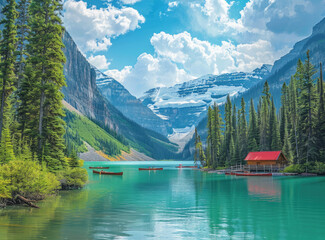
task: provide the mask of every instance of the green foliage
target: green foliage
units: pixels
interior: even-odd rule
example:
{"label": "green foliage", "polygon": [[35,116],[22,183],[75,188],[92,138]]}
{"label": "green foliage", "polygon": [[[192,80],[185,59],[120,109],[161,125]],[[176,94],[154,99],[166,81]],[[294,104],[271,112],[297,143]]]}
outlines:
{"label": "green foliage", "polygon": [[73,189],[80,188],[84,186],[88,180],[88,175],[86,169],[80,168],[68,168],[64,170],[57,173],[57,177],[61,183],[62,187],[62,189],[66,190],[69,189]]}
{"label": "green foliage", "polygon": [[117,140],[103,129],[87,118],[82,116],[80,116],[75,113],[66,110],[66,115],[64,119],[67,125],[67,131],[70,135],[78,135],[79,139],[74,140],[70,138],[70,142],[74,141],[74,146],[79,149],[84,146],[83,141],[87,142],[91,146],[95,149],[103,151],[106,154],[112,156],[121,154],[121,151],[129,152],[129,147],[124,145]]}
{"label": "green foliage", "polygon": [[295,164],[291,165],[287,167],[283,170],[286,173],[301,173],[305,172],[305,169],[303,165],[299,164]]}
{"label": "green foliage", "polygon": [[54,193],[55,191],[59,189],[60,185],[56,177],[53,173],[48,172],[46,168],[39,165],[37,161],[33,161],[13,160],[8,163],[1,166],[0,171],[0,179],[4,179],[8,180],[7,184],[7,188],[10,194],[10,197],[13,198],[18,194],[30,199],[43,199],[46,195]]}
{"label": "green foliage", "polygon": [[73,150],[69,158],[68,159],[68,163],[70,167],[71,168],[75,168],[80,167],[79,160],[79,159],[75,150]]}
{"label": "green foliage", "polygon": [[4,180],[2,176],[0,176],[0,200],[2,199],[11,198],[10,190],[9,189],[9,185],[10,181],[8,179]]}

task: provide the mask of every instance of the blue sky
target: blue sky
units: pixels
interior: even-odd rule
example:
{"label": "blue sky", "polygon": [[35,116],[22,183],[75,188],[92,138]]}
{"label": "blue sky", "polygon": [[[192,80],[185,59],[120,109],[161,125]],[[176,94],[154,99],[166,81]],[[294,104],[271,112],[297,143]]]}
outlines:
{"label": "blue sky", "polygon": [[309,35],[313,26],[323,18],[325,13],[325,0],[242,0],[238,1],[222,0],[85,0],[65,0],[64,7],[64,23],[80,49],[90,62],[102,71],[118,80],[133,94],[139,97],[145,91],[154,87],[169,86],[196,78],[206,74],[218,74],[237,71],[250,71],[266,63],[270,64],[290,50],[295,42]]}

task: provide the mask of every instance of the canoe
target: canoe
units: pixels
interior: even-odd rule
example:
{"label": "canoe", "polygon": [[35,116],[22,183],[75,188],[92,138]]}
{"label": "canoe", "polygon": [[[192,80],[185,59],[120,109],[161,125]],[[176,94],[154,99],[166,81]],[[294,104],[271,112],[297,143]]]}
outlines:
{"label": "canoe", "polygon": [[139,168],[139,171],[144,170],[163,170],[163,168]]}
{"label": "canoe", "polygon": [[237,173],[234,175],[239,176],[272,176],[272,173]]}
{"label": "canoe", "polygon": [[123,175],[123,172],[111,172],[99,171],[93,170],[93,173],[104,175]]}
{"label": "canoe", "polygon": [[109,167],[89,167],[89,169],[109,169]]}
{"label": "canoe", "polygon": [[196,166],[176,166],[176,168],[199,168]]}

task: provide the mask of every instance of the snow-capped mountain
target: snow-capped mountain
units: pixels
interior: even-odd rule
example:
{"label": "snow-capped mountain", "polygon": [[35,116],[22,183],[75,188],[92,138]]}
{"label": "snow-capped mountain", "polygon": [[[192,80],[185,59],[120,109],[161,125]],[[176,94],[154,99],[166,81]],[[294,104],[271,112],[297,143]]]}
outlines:
{"label": "snow-capped mountain", "polygon": [[219,104],[224,102],[228,94],[232,96],[245,91],[258,82],[267,77],[270,73],[272,66],[270,65],[263,65],[263,66],[249,73],[240,72],[218,75],[207,75],[200,78],[170,87],[155,88],[149,90],[140,98],[145,106],[147,106],[158,116],[162,119],[169,122],[176,131],[180,131],[176,129],[190,128],[198,123],[202,117],[204,117],[207,109],[209,105],[215,102]]}
{"label": "snow-capped mountain", "polygon": [[116,108],[123,113],[123,115],[142,126],[149,129],[162,134],[166,136],[172,132],[172,130],[168,122],[164,121],[153,113],[150,109],[140,103],[142,102],[134,96],[130,94],[128,90],[120,83],[114,79],[106,75],[94,67],[93,68],[96,72],[96,84],[103,96]]}

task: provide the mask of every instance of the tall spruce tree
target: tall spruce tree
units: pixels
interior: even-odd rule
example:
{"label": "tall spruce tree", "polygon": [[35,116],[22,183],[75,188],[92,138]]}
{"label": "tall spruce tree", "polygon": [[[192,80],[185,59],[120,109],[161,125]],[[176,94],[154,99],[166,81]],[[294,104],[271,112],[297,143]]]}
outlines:
{"label": "tall spruce tree", "polygon": [[288,130],[289,136],[291,133],[291,144],[293,147],[293,162],[295,163],[299,163],[299,159],[298,138],[298,104],[297,99],[298,99],[296,83],[297,82],[296,78],[292,77],[289,86],[289,120],[291,128],[291,130]]}
{"label": "tall spruce tree", "polygon": [[[17,17],[16,4],[15,0],[7,0],[7,4],[3,7],[2,12],[4,16],[0,23],[3,26],[2,37],[0,44],[0,52],[1,60],[0,64],[1,82],[2,82],[0,112],[0,139],[2,136],[2,130],[4,129],[4,125],[8,126],[7,122],[9,121],[8,117],[11,110],[10,107],[11,106],[10,101],[11,101],[10,96],[14,90],[14,87],[16,79],[14,72],[15,62],[15,50],[17,40],[16,35],[17,35],[15,23]],[[4,139],[10,141],[10,138],[4,137]],[[7,144],[11,145],[11,142]]]}
{"label": "tall spruce tree", "polygon": [[239,120],[239,126],[240,124],[239,132],[239,136],[240,156],[242,162],[248,152],[247,145],[247,128],[246,113],[245,102],[243,97],[241,100],[241,106]]}
{"label": "tall spruce tree", "polygon": [[60,14],[62,7],[60,0],[33,0],[30,6],[30,29],[29,40],[27,48],[28,56],[26,68],[26,80],[24,86],[29,89],[22,89],[23,92],[28,92],[30,96],[29,101],[33,101],[30,106],[25,106],[28,112],[38,116],[38,120],[32,119],[26,124],[28,125],[26,133],[33,142],[33,150],[37,152],[40,161],[45,161],[50,170],[54,171],[66,166],[63,153],[64,145],[64,141],[63,137],[64,131],[64,122],[62,118],[64,114],[61,103],[63,96],[60,90],[65,84],[63,72],[63,66],[65,59],[62,49],[64,47],[62,40],[63,29]]}
{"label": "tall spruce tree", "polygon": [[302,81],[300,84],[301,90],[299,98],[299,144],[301,151],[301,157],[304,162],[312,161],[315,157],[317,149],[316,148],[315,128],[316,118],[316,93],[313,76],[316,72],[314,67],[311,63],[310,58],[309,51],[307,51],[307,58],[305,61]]}
{"label": "tall spruce tree", "polygon": [[223,151],[222,158],[226,160],[225,161],[229,166],[232,157],[233,151],[233,147],[235,146],[230,146],[234,144],[233,137],[234,132],[233,129],[233,125],[232,120],[233,122],[232,113],[232,105],[229,94],[227,97],[227,99],[225,105],[225,129],[223,145]]}
{"label": "tall spruce tree", "polygon": [[322,70],[322,63],[320,63],[320,76],[318,82],[319,89],[318,92],[318,99],[319,97],[317,116],[317,146],[319,153],[319,159],[320,161],[325,162],[325,102],[324,97],[325,99],[324,84]]}
{"label": "tall spruce tree", "polygon": [[221,127],[222,129],[222,118],[221,118],[219,106],[215,103],[214,104],[213,110],[214,120],[214,125],[213,129],[214,133],[213,144],[213,155],[214,153],[213,161],[213,165],[211,165],[215,168],[219,166],[224,163],[220,157],[221,150],[222,136]]}
{"label": "tall spruce tree", "polygon": [[269,86],[267,81],[265,81],[261,103],[260,112],[260,150],[263,151],[269,150],[270,146],[269,129],[269,127],[270,110],[271,100],[269,90]]}
{"label": "tall spruce tree", "polygon": [[251,99],[250,102],[249,119],[248,138],[248,151],[258,151],[259,149],[258,142],[259,144],[259,135],[257,119],[256,112],[254,106],[253,99]]}
{"label": "tall spruce tree", "polygon": [[270,115],[269,125],[270,129],[269,131],[270,135],[270,150],[275,151],[281,150],[281,143],[279,131],[279,127],[277,119],[276,110],[273,98],[272,96]]}

